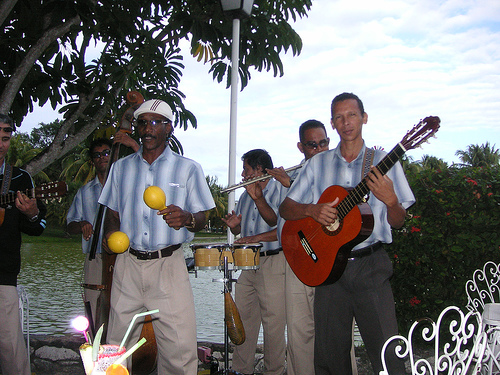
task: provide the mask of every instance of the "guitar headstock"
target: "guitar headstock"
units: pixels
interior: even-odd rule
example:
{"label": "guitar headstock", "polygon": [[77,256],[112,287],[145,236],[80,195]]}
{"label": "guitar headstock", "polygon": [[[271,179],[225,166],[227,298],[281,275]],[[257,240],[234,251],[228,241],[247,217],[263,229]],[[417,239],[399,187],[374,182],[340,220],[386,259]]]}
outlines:
{"label": "guitar headstock", "polygon": [[67,184],[63,181],[56,182],[52,182],[41,185],[35,188],[35,197],[41,199],[61,197],[67,193]]}
{"label": "guitar headstock", "polygon": [[440,118],[436,116],[429,116],[422,120],[409,131],[401,141],[402,146],[407,150],[414,149],[419,146],[426,141],[437,132],[440,126]]}

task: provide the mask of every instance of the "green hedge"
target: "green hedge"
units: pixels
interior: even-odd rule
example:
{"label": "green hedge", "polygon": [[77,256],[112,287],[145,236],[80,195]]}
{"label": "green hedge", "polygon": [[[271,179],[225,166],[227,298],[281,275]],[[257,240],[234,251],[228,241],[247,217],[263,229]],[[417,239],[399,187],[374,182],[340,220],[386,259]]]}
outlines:
{"label": "green hedge", "polygon": [[417,201],[408,211],[408,217],[402,230],[393,231],[393,244],[386,247],[394,263],[394,275],[391,282],[395,297],[397,314],[401,332],[407,332],[412,322],[423,317],[437,318],[439,314],[446,306],[455,305],[464,308],[467,302],[465,291],[465,282],[472,277],[473,272],[489,260],[500,262],[500,166],[486,168],[452,167],[443,170],[423,169],[409,169],[406,174]]}

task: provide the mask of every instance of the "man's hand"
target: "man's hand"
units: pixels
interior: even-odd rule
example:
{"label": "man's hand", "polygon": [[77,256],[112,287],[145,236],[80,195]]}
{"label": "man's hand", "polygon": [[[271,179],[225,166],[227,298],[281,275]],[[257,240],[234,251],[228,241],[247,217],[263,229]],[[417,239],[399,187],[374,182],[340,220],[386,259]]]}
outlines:
{"label": "man's hand", "polygon": [[19,191],[17,191],[17,195],[15,200],[15,204],[18,209],[22,213],[29,219],[33,218],[34,217],[39,214],[39,210],[37,206],[36,199],[34,198],[30,198],[24,194]]}
{"label": "man's hand", "polygon": [[338,216],[338,211],[336,207],[335,207],[339,201],[339,198],[337,198],[332,202],[316,204],[311,204],[306,206],[306,215],[309,216],[319,223],[326,226],[330,225],[335,222]]}
{"label": "man's hand", "polygon": [[131,148],[136,152],[138,151],[140,147],[137,142],[126,133],[126,132],[122,131],[118,131],[115,135],[113,141],[113,143],[119,143]]}
{"label": "man's hand", "polygon": [[183,227],[191,223],[191,212],[185,211],[179,207],[174,205],[170,205],[162,210],[157,212],[158,215],[162,215],[164,219],[168,226],[178,230]]}
{"label": "man's hand", "polygon": [[79,222],[81,229],[82,235],[85,240],[88,241],[94,232],[93,229],[93,225],[87,221],[83,221]]}
{"label": "man's hand", "polygon": [[291,181],[290,177],[285,171],[283,167],[278,167],[280,168],[266,169],[266,170],[268,174],[272,176],[285,187],[288,188],[291,186]]}
{"label": "man's hand", "polygon": [[377,199],[383,202],[387,207],[387,219],[391,227],[398,229],[403,226],[406,214],[406,211],[400,203],[394,189],[393,182],[387,175],[383,175],[376,167],[372,167],[372,168],[366,179],[367,186]]}
{"label": "man's hand", "polygon": [[235,228],[241,224],[242,217],[241,213],[240,215],[236,215],[235,211],[233,209],[232,213],[228,214],[227,213],[223,219],[222,217],[222,220],[228,227],[232,229]]}

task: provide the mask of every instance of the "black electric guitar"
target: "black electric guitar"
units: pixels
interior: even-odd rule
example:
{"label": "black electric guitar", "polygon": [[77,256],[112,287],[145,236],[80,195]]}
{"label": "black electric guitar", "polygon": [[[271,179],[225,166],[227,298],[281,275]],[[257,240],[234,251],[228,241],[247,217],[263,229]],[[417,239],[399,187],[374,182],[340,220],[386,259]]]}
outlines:
{"label": "black electric guitar", "polygon": [[[365,177],[355,188],[349,191],[342,187],[335,185],[331,186],[324,191],[317,203],[323,203],[332,202],[338,197],[340,201],[337,205],[338,217],[334,223],[328,226],[322,225],[309,217],[298,220],[287,220],[284,225],[281,237],[283,251],[290,266],[298,278],[305,284],[311,286],[316,286],[333,283],[339,279],[345,269],[351,249],[356,245],[367,239],[373,231],[374,220],[369,204],[362,201],[369,191]],[[440,122],[439,117],[431,116],[421,120],[375,167],[384,175],[396,164],[406,151],[417,147],[438,131]]]}
{"label": "black electric guitar", "polygon": [[[64,196],[67,192],[67,187],[66,182],[60,181],[58,182],[53,182],[42,184],[36,187],[28,189],[22,192],[30,198],[43,199],[50,199]],[[10,204],[14,203],[17,196],[17,192],[12,192],[0,195],[0,227],[3,223],[5,212],[5,207]]]}

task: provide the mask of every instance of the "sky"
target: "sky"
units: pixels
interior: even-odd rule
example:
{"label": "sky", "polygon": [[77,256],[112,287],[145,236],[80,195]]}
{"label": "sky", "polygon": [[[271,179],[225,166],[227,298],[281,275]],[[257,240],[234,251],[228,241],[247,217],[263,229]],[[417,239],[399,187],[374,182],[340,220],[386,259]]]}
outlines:
{"label": "sky", "polygon": [[[315,0],[307,17],[297,21],[293,26],[303,40],[301,55],[283,54],[284,73],[283,77],[274,77],[272,72],[253,72],[247,88],[239,92],[237,110],[236,181],[240,181],[241,157],[248,149],[263,148],[270,153],[275,166],[291,167],[300,163],[302,155],[297,148],[299,125],[309,119],[316,119],[326,124],[331,149],[338,144],[338,135],[330,127],[330,104],[333,97],[343,92],[353,92],[362,99],[369,119],[362,132],[367,146],[378,146],[390,151],[419,120],[431,115],[441,117],[441,127],[436,136],[419,149],[407,151],[407,155],[418,161],[425,155],[437,156],[449,163],[459,162],[456,151],[466,149],[468,145],[490,143],[500,149],[500,0],[380,0],[376,2],[365,0]],[[197,116],[198,128],[174,131],[184,147],[184,155],[200,163],[206,175],[216,176],[220,185],[226,186],[228,181],[230,105],[230,90],[213,80],[209,72],[209,64],[200,63],[190,56],[185,44],[185,68],[179,89],[186,95],[185,106]],[[58,114],[45,106],[26,117],[20,131],[27,132],[39,123],[53,121]]]}

